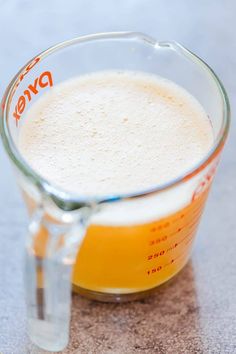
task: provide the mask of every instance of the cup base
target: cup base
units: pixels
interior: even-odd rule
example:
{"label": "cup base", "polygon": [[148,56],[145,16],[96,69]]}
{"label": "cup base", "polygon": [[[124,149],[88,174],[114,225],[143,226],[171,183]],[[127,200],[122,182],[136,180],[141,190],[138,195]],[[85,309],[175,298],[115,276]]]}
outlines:
{"label": "cup base", "polygon": [[163,282],[152,288],[144,290],[144,291],[129,293],[123,293],[119,294],[111,293],[99,292],[83,288],[78,286],[74,284],[72,284],[72,292],[80,295],[88,299],[97,301],[102,302],[119,303],[123,303],[132,301],[141,300],[153,294],[156,290],[162,286],[166,285],[166,283],[169,283],[185,266],[188,262],[190,258],[188,258],[181,268],[177,270],[177,272],[173,274],[168,278],[166,278]]}

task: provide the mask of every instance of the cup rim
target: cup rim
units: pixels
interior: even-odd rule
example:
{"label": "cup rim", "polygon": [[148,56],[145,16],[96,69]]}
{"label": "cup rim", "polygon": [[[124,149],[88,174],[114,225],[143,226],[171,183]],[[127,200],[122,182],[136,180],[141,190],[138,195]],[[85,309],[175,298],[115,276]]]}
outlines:
{"label": "cup rim", "polygon": [[[230,106],[228,97],[223,85],[213,70],[199,57],[175,41],[157,41],[151,37],[140,32],[107,32],[103,33],[99,33],[82,36],[67,40],[50,47],[36,56],[20,69],[8,86],[3,97],[1,107],[1,115],[0,126],[1,134],[4,146],[10,158],[16,167],[42,191],[48,195],[63,209],[68,209],[65,204],[70,204],[69,209],[76,209],[85,205],[97,204],[122,200],[127,200],[146,196],[165,191],[178,185],[179,184],[188,180],[204,169],[222,149],[228,134],[230,122]],[[157,184],[156,186],[135,192],[128,193],[88,196],[80,195],[66,191],[39,175],[25,160],[14,143],[7,123],[12,94],[18,79],[27,67],[38,57],[42,60],[51,54],[67,47],[81,43],[91,41],[103,40],[105,39],[138,39],[153,46],[162,48],[167,47],[180,53],[205,70],[217,88],[222,100],[222,121],[221,128],[209,152],[193,167],[181,175],[165,183]]]}

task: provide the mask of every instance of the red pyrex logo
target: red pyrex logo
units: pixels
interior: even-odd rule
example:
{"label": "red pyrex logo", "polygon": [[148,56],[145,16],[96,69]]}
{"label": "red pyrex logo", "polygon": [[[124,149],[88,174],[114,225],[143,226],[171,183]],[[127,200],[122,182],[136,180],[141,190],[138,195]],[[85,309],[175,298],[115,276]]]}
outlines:
{"label": "red pyrex logo", "polygon": [[[19,97],[13,113],[13,116],[16,121],[16,125],[17,125],[20,118],[26,107],[28,102],[30,102],[33,96],[38,94],[40,89],[50,86],[50,87],[54,85],[53,84],[52,75],[50,71],[45,71],[42,73],[37,77],[35,79],[33,83],[29,84],[26,90],[24,90],[23,94]],[[21,82],[31,69],[37,64],[40,59],[39,57],[34,59],[34,61],[29,64],[24,71],[20,76],[18,81],[15,86],[13,94],[13,96],[17,88]]]}

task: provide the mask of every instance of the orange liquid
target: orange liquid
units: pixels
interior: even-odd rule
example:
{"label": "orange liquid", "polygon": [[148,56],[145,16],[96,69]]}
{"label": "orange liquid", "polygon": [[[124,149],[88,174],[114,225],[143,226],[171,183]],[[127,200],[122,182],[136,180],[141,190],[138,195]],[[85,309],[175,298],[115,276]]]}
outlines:
{"label": "orange liquid", "polygon": [[100,292],[119,294],[131,293],[145,290],[153,288],[168,280],[180,270],[186,263],[190,254],[192,244],[199,221],[208,192],[206,189],[200,196],[186,207],[179,211],[169,216],[157,221],[151,223],[131,226],[122,226],[118,227],[93,225],[89,228],[77,256],[77,260],[74,267],[73,278],[74,290],[77,287],[90,290]]}
{"label": "orange liquid", "polygon": [[[92,291],[104,293],[117,294],[123,294],[134,293],[154,288],[163,283],[175,275],[186,263],[190,254],[195,234],[203,209],[209,188],[207,188],[193,201],[189,205],[175,213],[169,216],[150,223],[130,226],[109,226],[91,225],[88,229],[78,253],[76,262],[74,266],[72,282],[74,290],[80,292],[80,288]],[[45,257],[47,244],[49,239],[47,230],[43,225],[35,237],[33,246],[35,255],[42,258]],[[29,211],[33,210],[34,202],[25,195]],[[58,245],[64,245],[63,233],[58,241]],[[38,287],[42,282],[41,273],[38,269],[39,282]]]}

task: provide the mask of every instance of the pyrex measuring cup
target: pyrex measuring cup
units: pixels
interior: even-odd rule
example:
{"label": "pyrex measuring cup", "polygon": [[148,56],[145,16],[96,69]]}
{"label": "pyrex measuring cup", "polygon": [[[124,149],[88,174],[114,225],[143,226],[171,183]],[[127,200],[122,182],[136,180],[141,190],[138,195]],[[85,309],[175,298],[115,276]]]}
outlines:
{"label": "pyrex measuring cup", "polygon": [[[77,38],[57,45],[47,50],[31,60],[15,77],[10,84],[2,101],[2,114],[1,129],[3,141],[7,152],[14,165],[18,182],[20,186],[30,214],[29,230],[26,242],[26,256],[25,277],[29,332],[32,341],[44,349],[58,351],[64,348],[68,341],[70,315],[71,279],[75,290],[95,299],[118,301],[138,298],[172,277],[184,266],[189,257],[195,233],[227,134],[229,125],[229,103],[223,87],[213,72],[203,61],[175,42],[158,42],[144,34],[136,33],[106,33]],[[45,92],[61,81],[86,73],[108,69],[142,71],[157,74],[171,80],[182,86],[198,99],[211,119],[215,140],[211,150],[199,164],[185,174],[170,182],[148,190],[122,195],[110,195],[86,197],[69,193],[39,176],[26,162],[18,150],[18,134],[29,107]]]}

